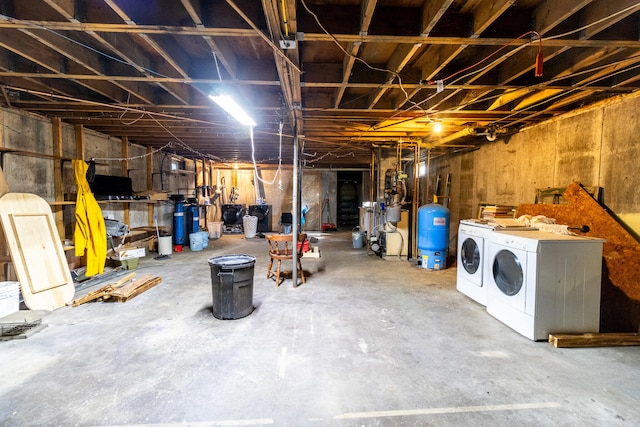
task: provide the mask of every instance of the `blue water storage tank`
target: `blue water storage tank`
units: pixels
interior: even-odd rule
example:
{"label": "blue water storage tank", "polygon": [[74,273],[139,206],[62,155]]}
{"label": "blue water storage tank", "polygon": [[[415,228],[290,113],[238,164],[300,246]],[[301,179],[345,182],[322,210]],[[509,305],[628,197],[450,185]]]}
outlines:
{"label": "blue water storage tank", "polygon": [[199,230],[199,206],[196,204],[191,204],[188,209],[188,215],[187,219],[188,221],[187,226],[188,224],[187,234],[193,233],[197,233]]}
{"label": "blue water storage tank", "polygon": [[174,205],[174,221],[173,228],[174,244],[179,245],[183,245],[186,243],[185,224],[185,204],[181,201],[176,201]]}
{"label": "blue water storage tank", "polygon": [[449,243],[450,215],[450,211],[445,207],[439,204],[428,204],[419,208],[418,213],[418,247],[420,251],[422,264],[422,268],[433,270],[440,270],[446,268],[446,261]]}

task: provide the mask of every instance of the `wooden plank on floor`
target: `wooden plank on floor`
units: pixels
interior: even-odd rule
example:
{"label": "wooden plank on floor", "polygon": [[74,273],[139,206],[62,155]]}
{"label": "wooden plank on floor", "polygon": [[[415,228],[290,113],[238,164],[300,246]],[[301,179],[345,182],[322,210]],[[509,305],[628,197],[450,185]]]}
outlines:
{"label": "wooden plank on floor", "polygon": [[160,283],[163,280],[159,277],[154,277],[147,275],[142,278],[135,281],[125,287],[111,291],[109,295],[113,298],[118,302],[125,302],[131,299],[153,287]]}
{"label": "wooden plank on floor", "polygon": [[636,333],[586,333],[584,334],[549,334],[549,341],[554,347],[561,348],[599,347],[616,346],[636,346],[640,345],[640,334]]}
{"label": "wooden plank on floor", "polygon": [[82,297],[74,300],[71,304],[75,307],[88,302],[93,301],[101,299],[107,299],[112,291],[121,287],[126,283],[134,278],[136,274],[135,271],[124,276],[117,281],[108,283],[100,288],[94,291],[90,292]]}

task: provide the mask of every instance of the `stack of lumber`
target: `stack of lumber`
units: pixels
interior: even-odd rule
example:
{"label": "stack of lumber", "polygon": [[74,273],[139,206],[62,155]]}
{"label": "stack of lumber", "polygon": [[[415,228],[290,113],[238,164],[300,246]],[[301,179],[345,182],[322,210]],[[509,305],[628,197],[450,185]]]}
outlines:
{"label": "stack of lumber", "polygon": [[481,207],[481,219],[485,219],[490,220],[496,218],[514,218],[514,208],[511,206],[506,206],[488,205]]}
{"label": "stack of lumber", "polygon": [[144,292],[160,283],[162,280],[160,277],[149,275],[142,276],[136,279],[136,272],[127,275],[114,282],[109,283],[94,291],[89,292],[88,294],[72,302],[72,306],[78,306],[87,302],[94,301],[102,301],[110,299],[120,302],[125,302]]}

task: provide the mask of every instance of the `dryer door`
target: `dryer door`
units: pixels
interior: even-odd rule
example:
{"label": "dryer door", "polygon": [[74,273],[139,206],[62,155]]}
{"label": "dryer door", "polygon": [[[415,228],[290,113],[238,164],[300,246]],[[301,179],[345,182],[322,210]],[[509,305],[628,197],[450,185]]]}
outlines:
{"label": "dryer door", "polygon": [[491,251],[490,290],[492,298],[495,297],[517,309],[525,312],[526,290],[526,275],[527,261],[526,252],[521,250],[505,247],[498,245],[492,245]]}
{"label": "dryer door", "polygon": [[519,293],[522,289],[524,282],[524,273],[522,265],[516,255],[512,251],[505,249],[501,249],[495,256],[493,264],[493,275],[497,288],[505,295],[510,297]]}

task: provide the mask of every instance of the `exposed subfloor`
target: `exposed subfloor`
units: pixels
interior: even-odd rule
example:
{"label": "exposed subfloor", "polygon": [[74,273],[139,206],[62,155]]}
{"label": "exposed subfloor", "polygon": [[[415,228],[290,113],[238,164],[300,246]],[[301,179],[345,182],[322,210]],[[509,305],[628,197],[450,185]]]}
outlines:
{"label": "exposed subfloor", "polygon": [[[387,261],[352,247],[351,233],[317,233],[322,258],[302,260],[308,275],[307,284],[294,288],[289,278],[279,288],[266,275],[268,257],[265,239],[246,240],[242,235],[224,235],[203,251],[175,253],[167,260],[154,260],[154,253],[141,260],[137,272],[162,276],[162,283],[125,303],[97,302],[59,309],[43,317],[48,328],[26,339],[0,342],[0,424],[4,426],[60,425],[170,425],[205,426],[230,425],[323,426],[497,426],[553,426],[638,425],[640,421],[640,347],[558,349],[545,342],[531,342],[487,314],[484,308],[455,290],[456,266],[431,272],[401,261]],[[238,320],[220,320],[213,317],[209,258],[229,254],[250,254],[258,257],[254,269],[253,314]]]}

